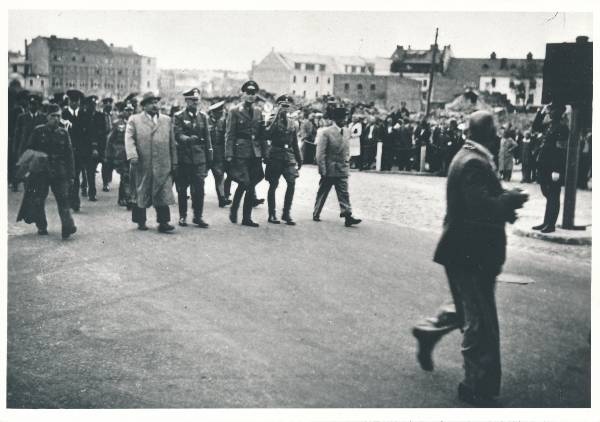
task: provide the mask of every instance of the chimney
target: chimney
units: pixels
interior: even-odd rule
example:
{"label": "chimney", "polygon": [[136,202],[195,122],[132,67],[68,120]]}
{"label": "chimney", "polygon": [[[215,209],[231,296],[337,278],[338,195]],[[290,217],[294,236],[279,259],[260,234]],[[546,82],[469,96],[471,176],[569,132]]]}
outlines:
{"label": "chimney", "polygon": [[56,39],[57,38],[56,35],[51,35],[50,38],[52,39]]}
{"label": "chimney", "polygon": [[490,55],[490,59],[492,60],[496,60],[497,57],[495,52],[493,51]]}
{"label": "chimney", "polygon": [[72,39],[76,41],[79,39],[76,37],[75,37]]}
{"label": "chimney", "polygon": [[24,48],[25,55],[25,59],[27,62],[28,58],[28,50],[27,39],[25,39],[24,42],[25,50]]}
{"label": "chimney", "polygon": [[527,61],[531,61],[533,58],[533,56],[531,52],[528,52],[528,54],[526,56]]}
{"label": "chimney", "polygon": [[500,69],[504,69],[504,70],[508,69],[508,62],[506,58],[502,58],[500,61]]}
{"label": "chimney", "polygon": [[110,47],[114,47],[114,44],[112,43],[110,43]]}
{"label": "chimney", "polygon": [[589,38],[590,37],[581,35],[577,37],[576,38],[576,43],[579,44],[583,44],[588,42]]}

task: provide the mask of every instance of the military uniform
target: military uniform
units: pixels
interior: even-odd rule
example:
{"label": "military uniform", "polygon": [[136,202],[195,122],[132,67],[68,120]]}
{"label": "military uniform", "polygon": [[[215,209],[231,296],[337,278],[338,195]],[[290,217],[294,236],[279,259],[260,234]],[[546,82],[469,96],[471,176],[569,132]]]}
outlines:
{"label": "military uniform", "polygon": [[[104,156],[105,164],[112,169],[115,169],[120,176],[120,180],[118,198],[118,205],[125,206],[131,209],[135,202],[131,194],[130,170],[125,148],[125,133],[127,122],[121,115],[111,125],[111,129],[108,136]],[[122,108],[119,104],[117,107]],[[133,107],[130,106],[132,112]]]}
{"label": "military uniform", "polygon": [[[256,184],[265,177],[262,165],[262,157],[266,156],[267,145],[264,136],[264,129],[261,111],[255,108],[252,102],[244,102],[230,109],[227,117],[225,141],[225,159],[230,162],[229,169],[229,176],[238,184],[230,212],[230,220],[235,223],[237,219],[237,213],[243,195],[244,196],[243,215],[242,224],[256,226],[251,220],[251,212],[255,201],[254,190]],[[250,80],[242,86],[242,91],[252,95],[258,91],[258,85]]]}
{"label": "military uniform", "polygon": [[34,176],[28,185],[33,190],[34,204],[33,216],[38,229],[41,233],[47,229],[47,223],[45,211],[45,201],[51,188],[55,197],[62,226],[63,237],[67,237],[76,231],[69,207],[69,187],[71,182],[75,177],[74,155],[69,135],[65,129],[46,124],[36,127],[33,131],[27,148],[45,153],[48,157],[48,171]]}
{"label": "military uniform", "polygon": [[175,180],[177,189],[180,220],[181,225],[185,225],[185,221],[181,221],[187,217],[187,190],[190,186],[194,216],[194,222],[202,220],[204,201],[204,184],[210,164],[213,158],[213,153],[208,116],[204,113],[187,108],[174,115],[173,123],[175,139],[177,146],[178,168]]}
{"label": "military uniform", "polygon": [[[281,119],[279,113],[275,119],[269,126],[266,131],[265,138],[270,141],[270,147],[268,151],[265,178],[269,182],[268,201],[269,222],[277,223],[275,203],[275,195],[278,185],[280,177],[283,176],[287,185],[285,195],[282,218],[289,226],[294,224],[290,216],[290,212],[295,189],[295,179],[299,176],[298,169],[302,164],[302,160],[298,144],[296,127],[285,116]],[[291,97],[282,96],[277,100],[280,105],[285,101],[292,102]],[[280,113],[286,113],[285,108]]]}
{"label": "military uniform", "polygon": [[225,191],[225,145],[226,117],[221,113],[225,102],[220,102],[213,105],[209,109],[209,121],[210,133],[213,150],[213,160],[210,168],[215,182],[215,187],[220,208],[230,204],[229,197],[229,190]]}

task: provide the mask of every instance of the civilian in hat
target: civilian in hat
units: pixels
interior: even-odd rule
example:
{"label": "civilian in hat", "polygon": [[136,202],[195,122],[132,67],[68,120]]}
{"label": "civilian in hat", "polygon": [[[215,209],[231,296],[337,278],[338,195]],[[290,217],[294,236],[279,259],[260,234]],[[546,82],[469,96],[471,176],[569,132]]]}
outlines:
{"label": "civilian in hat", "polygon": [[52,189],[57,205],[62,225],[62,238],[65,239],[77,231],[69,208],[69,186],[75,177],[74,156],[68,131],[60,127],[61,111],[59,107],[55,105],[49,109],[47,123],[38,126],[34,129],[25,148],[46,153],[48,166],[47,171],[33,175],[28,183],[32,189],[35,197],[33,214],[39,235],[48,235],[45,210],[45,201],[48,195],[49,189]]}
{"label": "civilian in hat", "polygon": [[335,188],[341,212],[339,216],[344,218],[346,227],[358,224],[362,221],[353,217],[348,190],[349,164],[349,148],[350,130],[345,127],[347,110],[343,107],[337,106],[330,114],[333,124],[318,131],[317,136],[317,143],[316,160],[321,177],[318,190],[313,213],[313,221],[320,221],[320,215],[332,185]]}
{"label": "civilian in hat", "polygon": [[177,150],[170,117],[159,114],[159,104],[160,98],[148,91],[143,97],[140,103],[144,112],[130,116],[126,127],[125,138],[125,145],[127,157],[131,165],[131,173],[135,183],[135,197],[136,203],[132,210],[132,221],[138,224],[138,229],[144,231],[148,229],[146,225],[146,208],[153,206],[156,212],[159,232],[166,233],[174,230],[174,226],[169,224],[170,218],[169,205],[174,204],[175,200],[172,189],[173,183],[173,176],[177,171]]}
{"label": "civilian in hat", "polygon": [[189,186],[191,192],[193,213],[194,213],[193,222],[197,227],[208,229],[208,225],[203,219],[205,179],[212,160],[213,151],[208,116],[204,113],[198,110],[198,103],[201,97],[199,88],[193,88],[183,94],[186,104],[186,108],[175,115],[173,119],[174,134],[177,147],[178,159],[178,170],[175,180],[177,189],[179,210],[179,226],[187,226],[187,191]]}
{"label": "civilian in hat", "polygon": [[138,102],[138,97],[139,93],[135,92],[131,92],[133,93],[128,94],[126,98],[122,101],[130,104],[134,107],[134,110],[133,114],[138,114],[136,113],[140,112]]}
{"label": "civilian in hat", "polygon": [[83,174],[87,179],[87,172],[92,154],[92,142],[90,138],[89,123],[89,118],[82,109],[81,104],[84,94],[78,90],[68,90],[66,94],[68,98],[68,105],[62,110],[62,119],[71,139],[74,155],[75,180],[70,191],[70,206],[75,211],[80,211],[80,199],[79,195],[80,183],[80,176]]}
{"label": "civilian in hat", "polygon": [[266,167],[265,178],[269,182],[268,199],[268,223],[279,224],[276,214],[275,197],[280,177],[283,176],[287,185],[285,195],[282,218],[288,225],[295,225],[290,213],[295,189],[295,180],[299,175],[298,171],[301,167],[302,161],[298,145],[296,129],[288,118],[288,112],[293,100],[290,96],[282,95],[277,98],[278,109],[275,117],[266,130],[266,137],[270,142],[270,146],[266,160]]}
{"label": "civilian in hat", "polygon": [[[233,203],[229,198],[229,190],[225,191],[226,182],[225,179],[225,143],[226,121],[223,111],[225,102],[219,101],[209,107],[209,121],[213,151],[213,159],[211,169],[214,178],[219,207],[224,207]],[[231,180],[228,175],[228,184],[231,185]]]}
{"label": "civilian in hat", "polygon": [[445,267],[454,306],[445,305],[437,317],[425,320],[412,330],[418,342],[417,359],[423,370],[433,371],[432,353],[435,345],[442,336],[459,327],[463,333],[462,351],[464,362],[465,378],[458,386],[458,395],[461,400],[479,406],[493,406],[500,391],[501,373],[499,328],[495,296],[495,283],[506,257],[506,245],[505,222],[513,223],[517,219],[515,211],[528,200],[528,196],[517,189],[507,191],[502,188],[497,176],[491,149],[496,141],[496,132],[492,113],[479,111],[470,115],[469,128],[470,138],[456,155],[450,167],[447,182],[447,206],[443,232],[435,252],[434,261]]}
{"label": "civilian in hat", "polygon": [[[537,160],[537,177],[542,193],[546,199],[545,215],[542,223],[531,228],[546,233],[554,232],[560,209],[560,202],[561,188],[564,183],[564,175],[566,163],[566,147],[569,135],[569,128],[561,121],[566,107],[562,104],[549,104],[537,113],[532,126],[532,130],[542,133],[542,141]],[[549,122],[544,122],[545,117],[549,117]]]}
{"label": "civilian in hat", "polygon": [[23,154],[25,147],[34,128],[40,125],[45,124],[47,120],[45,115],[40,110],[42,98],[38,95],[29,95],[28,109],[17,118],[16,126],[14,136],[14,149],[12,152],[14,156],[19,157]]}
{"label": "civilian in hat", "polygon": [[231,223],[237,223],[238,210],[243,196],[244,197],[242,225],[253,227],[260,226],[251,220],[252,209],[256,202],[255,193],[255,186],[264,176],[262,164],[262,158],[266,156],[267,145],[264,136],[264,130],[262,112],[254,107],[259,86],[253,81],[248,81],[241,87],[243,100],[240,104],[230,109],[227,120],[225,140],[225,158],[229,163],[229,174],[238,184],[233,200],[230,212],[230,219]]}
{"label": "civilian in hat", "polygon": [[127,122],[134,110],[132,104],[121,102],[114,104],[118,114],[117,119],[112,123],[112,127],[108,136],[105,152],[105,164],[115,169],[120,176],[119,190],[118,195],[118,206],[126,206],[129,211],[133,208],[134,203],[130,188],[130,173],[129,164],[125,148],[125,133]]}

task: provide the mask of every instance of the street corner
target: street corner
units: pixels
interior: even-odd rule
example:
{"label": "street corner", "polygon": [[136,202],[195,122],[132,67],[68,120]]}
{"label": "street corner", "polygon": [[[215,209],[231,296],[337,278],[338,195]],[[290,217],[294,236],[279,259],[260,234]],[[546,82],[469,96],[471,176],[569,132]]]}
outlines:
{"label": "street corner", "polygon": [[592,242],[592,230],[591,225],[584,226],[586,230],[566,230],[558,226],[554,232],[550,233],[543,233],[539,231],[523,225],[518,225],[513,228],[513,233],[518,236],[527,237],[560,244],[570,245],[591,246]]}

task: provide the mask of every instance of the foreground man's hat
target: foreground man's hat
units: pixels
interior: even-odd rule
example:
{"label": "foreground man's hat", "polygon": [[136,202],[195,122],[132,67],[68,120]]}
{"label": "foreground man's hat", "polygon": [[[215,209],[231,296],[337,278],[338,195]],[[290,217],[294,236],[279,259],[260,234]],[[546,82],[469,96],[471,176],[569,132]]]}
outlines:
{"label": "foreground man's hat", "polygon": [[61,114],[61,110],[59,106],[55,104],[49,104],[47,107],[47,111],[48,115],[57,114]]}
{"label": "foreground man's hat", "polygon": [[144,93],[140,102],[140,105],[144,106],[148,102],[156,100],[156,101],[160,101],[161,97],[157,96],[152,92],[146,92],[145,95]]}
{"label": "foreground man's hat", "polygon": [[242,85],[241,90],[243,92],[252,95],[256,93],[259,89],[258,85],[255,81],[249,80]]}
{"label": "foreground man's hat", "polygon": [[294,101],[292,97],[286,94],[283,94],[276,99],[276,103],[279,105],[286,106],[288,106],[294,103]]}
{"label": "foreground man's hat", "polygon": [[218,111],[222,109],[225,103],[225,101],[220,101],[216,103],[215,103],[210,106],[208,110],[211,111]]}
{"label": "foreground man's hat", "polygon": [[66,93],[67,97],[71,100],[80,100],[86,96],[81,91],[74,89],[70,90],[69,89]]}
{"label": "foreground man's hat", "polygon": [[192,89],[188,91],[183,93],[183,95],[186,100],[189,99],[194,99],[199,100],[201,96],[200,91],[198,88],[192,88]]}

